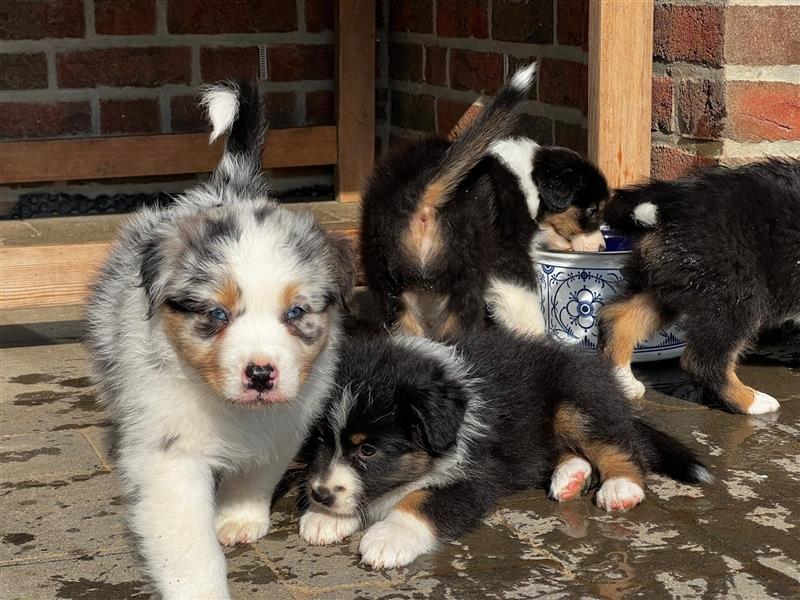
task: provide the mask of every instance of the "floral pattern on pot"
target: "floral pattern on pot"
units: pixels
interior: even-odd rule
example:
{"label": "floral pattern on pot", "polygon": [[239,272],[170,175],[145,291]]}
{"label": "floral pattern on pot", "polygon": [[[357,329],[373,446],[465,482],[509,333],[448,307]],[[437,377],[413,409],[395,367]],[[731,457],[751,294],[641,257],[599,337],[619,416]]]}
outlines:
{"label": "floral pattern on pot", "polygon": [[[543,252],[536,255],[535,266],[541,295],[540,301],[546,327],[550,336],[557,340],[574,344],[591,351],[596,351],[598,339],[598,312],[625,288],[621,270],[628,252],[582,253]],[[658,360],[680,356],[685,345],[682,330],[674,325],[659,332],[650,339],[637,345],[633,357],[634,362]]]}

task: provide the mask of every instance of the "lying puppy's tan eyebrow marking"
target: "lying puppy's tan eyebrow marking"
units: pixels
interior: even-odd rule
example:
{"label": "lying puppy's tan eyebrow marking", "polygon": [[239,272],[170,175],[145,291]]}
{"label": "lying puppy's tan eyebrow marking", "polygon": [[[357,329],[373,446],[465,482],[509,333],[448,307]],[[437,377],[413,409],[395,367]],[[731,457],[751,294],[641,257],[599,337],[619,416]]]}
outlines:
{"label": "lying puppy's tan eyebrow marking", "polygon": [[350,442],[354,445],[359,445],[365,442],[368,438],[367,434],[361,433],[355,433],[350,436]]}

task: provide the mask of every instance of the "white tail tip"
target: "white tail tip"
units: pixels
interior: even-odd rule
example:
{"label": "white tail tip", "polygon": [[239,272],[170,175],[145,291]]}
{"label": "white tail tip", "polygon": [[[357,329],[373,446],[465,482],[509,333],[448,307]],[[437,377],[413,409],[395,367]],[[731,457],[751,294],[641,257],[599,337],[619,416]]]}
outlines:
{"label": "white tail tip", "polygon": [[535,78],[537,67],[537,63],[532,63],[517,70],[512,77],[510,82],[510,86],[520,91],[527,91],[531,86]]}
{"label": "white tail tip", "polygon": [[237,116],[239,108],[238,93],[238,87],[231,85],[220,85],[210,86],[203,94],[200,103],[205,109],[209,120],[212,126],[209,143],[213,143],[219,136],[229,131]]}

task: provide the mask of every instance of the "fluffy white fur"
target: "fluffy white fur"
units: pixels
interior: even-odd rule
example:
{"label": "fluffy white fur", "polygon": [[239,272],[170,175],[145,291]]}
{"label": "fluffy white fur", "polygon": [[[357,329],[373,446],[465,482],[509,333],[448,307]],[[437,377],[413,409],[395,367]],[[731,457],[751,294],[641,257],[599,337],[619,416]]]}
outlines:
{"label": "fluffy white fur", "polygon": [[374,524],[365,532],[359,545],[359,551],[362,557],[361,563],[380,569],[388,569],[400,567],[409,564],[419,556],[430,552],[436,547],[436,537],[428,524],[407,512],[398,510],[392,510],[385,519]]}
{"label": "fluffy white fur", "polygon": [[580,494],[580,489],[576,490],[569,489],[570,484],[577,481],[583,487],[591,476],[592,470],[591,464],[583,458],[575,456],[559,464],[556,468],[551,478],[550,489],[550,497],[560,501],[572,499]]}
{"label": "fluffy white fur", "polygon": [[519,182],[520,187],[525,197],[530,215],[533,220],[537,219],[540,201],[539,192],[532,178],[532,168],[534,156],[540,146],[532,140],[527,138],[510,138],[494,142],[490,148],[490,152],[503,162],[507,168],[515,174]]}
{"label": "fluffy white fur", "polygon": [[638,484],[624,477],[606,479],[598,491],[596,497],[596,503],[598,507],[604,509],[608,512],[616,510],[627,510],[637,505],[642,502],[645,496],[644,491]]}
{"label": "fluffy white fur", "polygon": [[485,293],[485,298],[488,309],[493,319],[508,330],[516,334],[529,337],[540,335],[545,332],[545,325],[540,306],[540,300],[538,292],[529,288],[514,284],[495,277],[491,277]]}
{"label": "fluffy white fur", "polygon": [[653,226],[657,224],[658,220],[658,209],[656,205],[650,202],[643,202],[635,207],[633,211],[633,220],[643,226]]}
{"label": "fluffy white fur", "polygon": [[779,402],[773,397],[763,392],[757,391],[753,402],[747,410],[747,414],[755,415],[776,412],[780,407]]}
{"label": "fluffy white fur", "polygon": [[[271,497],[276,485],[305,438],[310,422],[317,417],[332,382],[339,329],[338,305],[328,305],[335,278],[332,249],[310,215],[287,212],[260,195],[263,188],[257,166],[242,164],[242,179],[248,186],[231,187],[229,174],[216,172],[210,183],[190,190],[171,207],[142,210],[126,225],[98,279],[88,312],[92,366],[100,397],[118,431],[117,468],[129,501],[129,521],[147,570],[162,598],[229,598],[225,559],[221,546],[254,541],[268,532]],[[240,311],[231,315],[223,335],[200,336],[198,326],[209,319],[209,308],[169,305],[173,298],[198,297],[205,302],[217,302],[214,290],[224,289],[225,282],[235,282]],[[286,290],[295,290],[308,306],[308,324],[329,322],[326,338],[319,337],[310,363],[310,347],[291,331],[286,319]],[[236,113],[236,94],[213,88],[205,97],[216,135],[228,129]],[[279,374],[273,389],[261,392],[248,388],[242,373],[250,362],[273,364]],[[215,473],[223,476],[215,499]],[[175,333],[176,323],[189,325]]]}
{"label": "fluffy white fur", "polygon": [[335,503],[328,508],[332,513],[344,515],[352,514],[356,506],[356,499],[361,490],[359,475],[349,466],[340,462],[341,452],[338,452],[334,457],[323,479],[312,481],[311,486],[312,490],[317,491],[323,487],[334,492]]}
{"label": "fluffy white fur", "polygon": [[614,373],[619,383],[625,397],[629,400],[636,400],[642,398],[645,393],[645,386],[641,381],[637,380],[629,366],[619,367],[614,369]]}
{"label": "fluffy white fur", "polygon": [[212,126],[212,130],[209,142],[212,143],[221,135],[229,131],[238,114],[239,107],[238,94],[235,86],[229,85],[218,85],[207,88],[202,97],[201,102],[205,109],[209,120]]}
{"label": "fluffy white fur", "polygon": [[536,75],[537,67],[537,63],[532,63],[517,70],[510,81],[510,85],[515,88],[521,90],[526,90],[531,86]]}
{"label": "fluffy white fur", "polygon": [[301,516],[299,533],[303,540],[312,545],[328,545],[340,542],[361,529],[362,523],[358,517],[336,515],[311,509]]}

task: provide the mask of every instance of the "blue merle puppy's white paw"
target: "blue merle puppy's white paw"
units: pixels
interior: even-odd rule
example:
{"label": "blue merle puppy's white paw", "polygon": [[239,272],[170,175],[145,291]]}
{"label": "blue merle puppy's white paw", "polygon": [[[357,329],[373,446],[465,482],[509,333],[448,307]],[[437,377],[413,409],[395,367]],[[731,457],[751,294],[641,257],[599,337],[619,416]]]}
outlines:
{"label": "blue merle puppy's white paw", "polygon": [[215,519],[215,527],[218,540],[224,546],[234,546],[238,544],[244,544],[253,543],[268,533],[270,525],[270,512],[265,503],[257,505],[244,504],[237,506],[231,506],[219,511]]}

